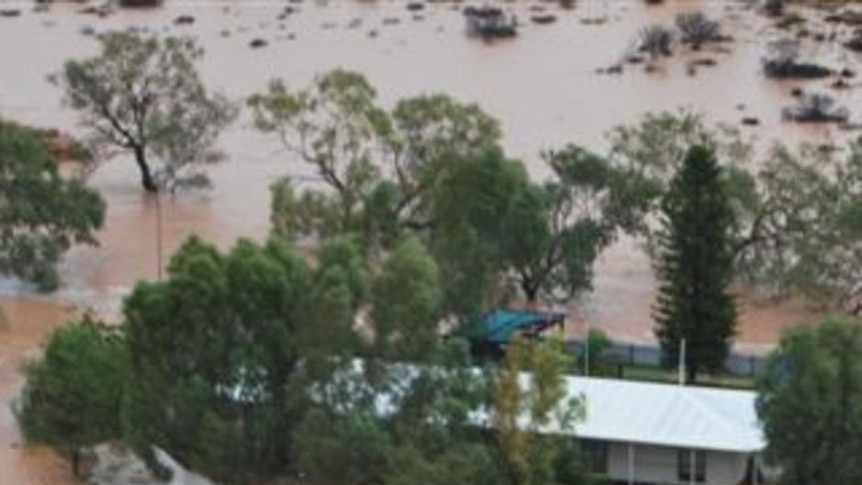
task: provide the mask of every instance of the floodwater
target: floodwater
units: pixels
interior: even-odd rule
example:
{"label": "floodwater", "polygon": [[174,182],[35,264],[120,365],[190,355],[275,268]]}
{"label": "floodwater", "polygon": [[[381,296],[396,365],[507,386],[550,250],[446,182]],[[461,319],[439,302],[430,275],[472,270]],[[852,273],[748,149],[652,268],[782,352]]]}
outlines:
{"label": "floodwater", "polygon": [[39,345],[52,330],[74,314],[71,308],[48,301],[2,298],[3,315],[0,319],[0,483],[28,485],[57,485],[74,484],[67,464],[49,449],[41,447],[22,447],[22,440],[15,421],[11,406],[23,383],[22,369],[38,352]]}
{"label": "floodwater", "polygon": [[[201,72],[208,85],[239,101],[264,87],[271,78],[281,77],[291,86],[304,87],[314,75],[336,67],[360,70],[378,88],[381,101],[388,106],[401,97],[430,92],[445,92],[462,101],[476,102],[503,123],[506,149],[524,160],[537,179],[548,175],[538,156],[543,150],[574,142],[600,152],[607,148],[605,133],[650,111],[687,108],[703,113],[709,121],[735,124],[748,115],[759,118],[759,126],[742,128],[746,136],[763,149],[777,139],[787,143],[836,141],[847,135],[833,128],[789,126],[780,120],[780,108],[794,102],[788,92],[798,84],[767,81],[758,70],[767,43],[781,34],[741,2],[726,0],[668,0],[663,7],[647,7],[642,0],[580,0],[573,11],[556,11],[559,21],[546,27],[528,23],[530,2],[507,3],[525,24],[518,39],[488,43],[464,37],[462,16],[449,2],[433,3],[415,17],[399,0],[306,2],[296,5],[300,11],[282,22],[276,18],[286,2],[168,0],[161,9],[120,12],[103,19],[78,13],[81,5],[57,3],[46,13],[30,13],[32,2],[0,1],[0,8],[23,8],[21,17],[0,19],[0,115],[22,122],[79,133],[74,112],[60,105],[60,91],[46,80],[67,59],[95,54],[97,41],[81,32],[88,27],[97,32],[133,26],[155,32],[195,36],[207,50]],[[64,288],[55,295],[37,298],[14,284],[0,285],[10,329],[0,334],[0,427],[0,475],[5,483],[64,483],[62,478],[51,481],[23,473],[18,480],[6,480],[19,468],[12,462],[31,459],[9,447],[18,441],[6,404],[21,383],[17,370],[53,327],[74,309],[89,307],[109,318],[117,315],[123,295],[140,279],[154,278],[158,274],[157,213],[161,212],[164,260],[188,235],[196,233],[226,248],[238,237],[264,238],[268,229],[269,184],[283,174],[310,176],[314,173],[282,150],[274,139],[255,132],[245,116],[224,136],[221,145],[231,159],[210,171],[215,188],[206,192],[162,196],[159,211],[155,200],[139,191],[136,169],[127,157],[118,157],[102,166],[90,180],[108,201],[107,223],[99,235],[100,248],[74,249],[63,266]],[[577,310],[578,318],[570,332],[581,332],[585,320],[623,340],[651,340],[650,307],[655,286],[647,261],[635,242],[626,241],[605,252],[596,268],[595,290]],[[643,66],[627,65],[622,75],[599,75],[595,71],[620,62],[641,27],[654,23],[671,24],[676,13],[696,9],[723,20],[725,31],[736,39],[723,50],[706,49],[662,61],[657,72],[645,73]],[[745,298],[739,339],[743,347],[755,348],[774,341],[782,327],[814,316],[799,302],[778,306]],[[802,54],[838,68],[856,65],[856,59],[835,44],[808,42]],[[706,57],[717,60],[717,66],[699,69],[695,77],[687,74],[687,61]],[[835,94],[841,104],[858,107],[859,96],[854,88]],[[194,25],[174,26],[172,20],[184,14],[195,15]],[[269,46],[251,50],[249,41],[264,38]],[[40,469],[52,470],[54,461],[42,459]],[[825,80],[804,84],[827,89]]]}

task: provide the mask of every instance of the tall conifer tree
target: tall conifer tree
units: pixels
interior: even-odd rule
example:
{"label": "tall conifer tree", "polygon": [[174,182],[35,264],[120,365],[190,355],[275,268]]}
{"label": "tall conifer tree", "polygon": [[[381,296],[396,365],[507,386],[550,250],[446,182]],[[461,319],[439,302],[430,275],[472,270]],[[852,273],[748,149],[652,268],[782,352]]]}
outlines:
{"label": "tall conifer tree", "polygon": [[662,233],[660,238],[657,274],[660,281],[659,292],[654,308],[655,334],[662,347],[666,364],[673,365],[679,361],[682,340],[686,342],[685,361],[687,382],[694,382],[699,372],[720,370],[727,355],[735,330],[737,313],[734,300],[728,290],[733,274],[732,264],[731,231],[733,214],[721,181],[722,172],[711,150],[702,146],[694,146],[689,150],[662,203]]}

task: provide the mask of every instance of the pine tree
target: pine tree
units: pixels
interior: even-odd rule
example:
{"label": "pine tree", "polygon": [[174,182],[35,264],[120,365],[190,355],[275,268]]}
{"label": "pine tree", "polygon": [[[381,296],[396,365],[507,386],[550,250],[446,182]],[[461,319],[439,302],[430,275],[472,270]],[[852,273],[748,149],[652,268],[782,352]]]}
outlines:
{"label": "pine tree", "polygon": [[727,355],[734,334],[737,314],[734,300],[728,290],[732,275],[731,226],[734,218],[720,180],[722,173],[711,150],[702,146],[694,146],[689,151],[662,202],[662,229],[659,246],[657,275],[660,281],[659,292],[654,308],[655,334],[662,346],[665,364],[674,365],[679,361],[682,339],[686,342],[685,361],[687,382],[695,382],[698,372],[720,370]]}

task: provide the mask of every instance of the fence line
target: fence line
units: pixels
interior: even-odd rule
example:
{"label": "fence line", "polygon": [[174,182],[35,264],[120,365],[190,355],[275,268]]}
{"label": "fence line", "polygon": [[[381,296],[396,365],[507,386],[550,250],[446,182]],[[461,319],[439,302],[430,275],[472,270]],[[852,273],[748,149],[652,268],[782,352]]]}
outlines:
{"label": "fence line", "polygon": [[[626,343],[613,343],[604,351],[604,356],[615,363],[630,366],[660,366],[662,362],[662,351],[658,345]],[[765,363],[765,357],[738,352],[731,352],[726,359],[724,365],[725,369],[728,373],[736,376],[753,377],[762,369]],[[566,341],[566,347],[576,355],[583,355],[585,347],[583,340],[573,339]]]}

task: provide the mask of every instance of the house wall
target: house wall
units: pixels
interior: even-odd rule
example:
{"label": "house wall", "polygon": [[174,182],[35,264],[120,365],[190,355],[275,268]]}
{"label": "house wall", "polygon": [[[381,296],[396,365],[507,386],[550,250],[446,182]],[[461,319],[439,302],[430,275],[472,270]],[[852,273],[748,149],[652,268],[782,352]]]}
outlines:
{"label": "house wall", "polygon": [[[688,485],[689,482],[678,482],[677,468],[678,450],[674,448],[638,445],[634,445],[635,481],[640,484],[645,483],[665,485]],[[708,451],[706,457],[706,481],[701,483],[708,485],[737,485],[743,481],[745,477],[748,455],[713,451]],[[608,465],[607,474],[613,480],[627,483],[629,477],[628,460],[628,445],[623,443],[608,443]]]}

